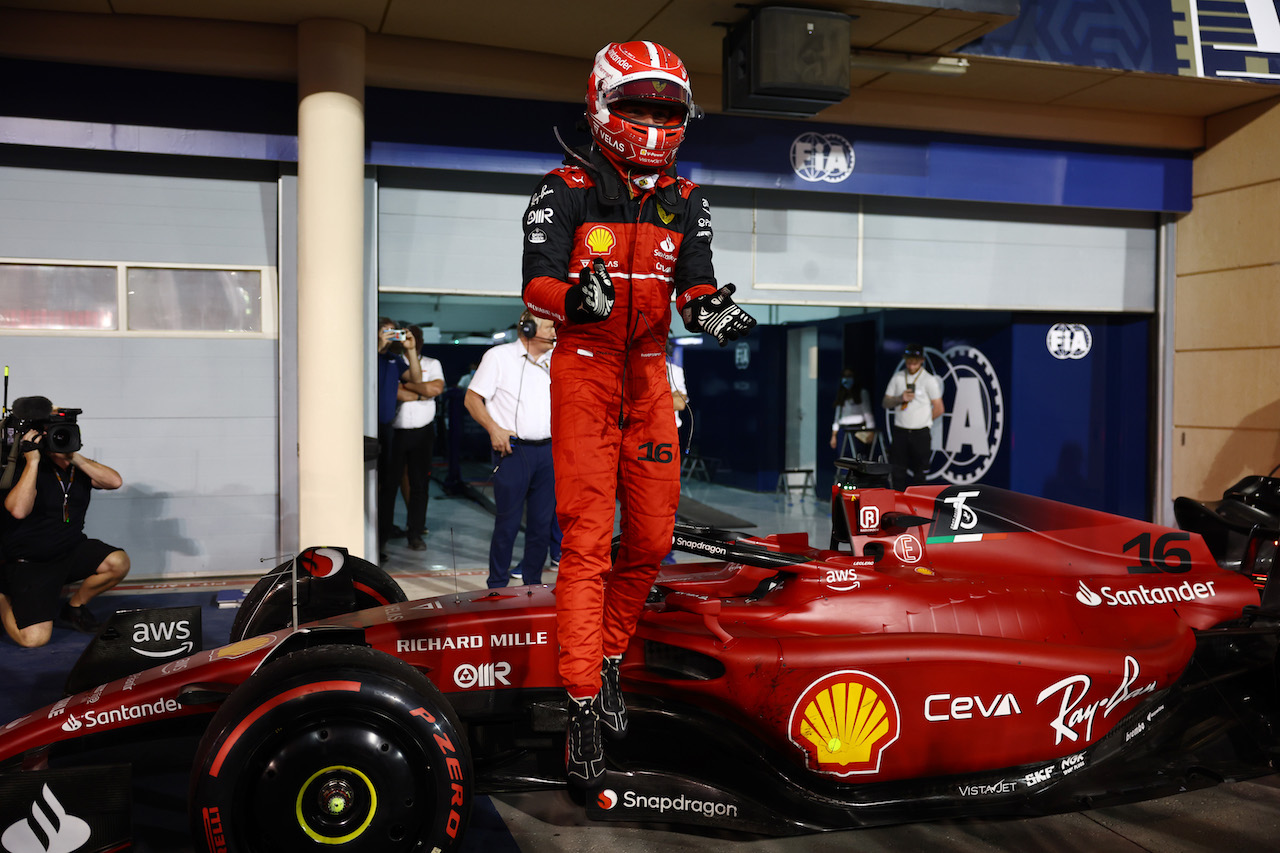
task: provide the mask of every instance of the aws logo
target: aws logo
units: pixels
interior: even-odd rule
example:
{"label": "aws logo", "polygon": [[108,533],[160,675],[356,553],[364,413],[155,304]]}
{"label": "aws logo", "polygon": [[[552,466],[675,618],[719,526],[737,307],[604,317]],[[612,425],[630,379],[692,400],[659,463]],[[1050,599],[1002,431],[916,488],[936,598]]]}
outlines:
{"label": "aws logo", "polygon": [[790,741],[805,753],[808,766],[816,772],[840,777],[879,773],[883,752],[899,738],[901,719],[897,702],[885,684],[870,674],[859,671],[841,671],[829,674],[813,683],[801,693],[792,711],[788,730]]}
{"label": "aws logo", "polygon": [[616,243],[616,238],[611,230],[603,226],[594,226],[587,234],[585,238],[586,247],[594,255],[605,255],[609,253]]}
{"label": "aws logo", "polygon": [[[926,368],[943,382],[944,415],[933,423],[928,480],[942,479],[958,486],[979,482],[995,462],[1002,442],[1006,409],[1001,385],[991,362],[979,349],[967,345],[955,345],[944,352],[925,347]],[[895,370],[903,370],[900,362]]]}

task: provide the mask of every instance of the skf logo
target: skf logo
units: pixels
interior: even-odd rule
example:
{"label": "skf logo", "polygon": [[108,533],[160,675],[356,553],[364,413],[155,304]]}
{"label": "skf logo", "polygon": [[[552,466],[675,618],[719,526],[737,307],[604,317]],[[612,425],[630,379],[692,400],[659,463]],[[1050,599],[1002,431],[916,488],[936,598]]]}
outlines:
{"label": "skf logo", "polygon": [[900,732],[900,713],[895,698],[885,684],[870,674],[859,671],[842,671],[830,674],[816,681],[802,692],[792,711],[788,729],[790,741],[804,752],[809,767],[819,773],[841,777],[879,773],[883,752],[898,739]]}
{"label": "skf logo", "polygon": [[0,843],[8,853],[70,853],[79,849],[89,840],[92,833],[89,824],[81,818],[67,813],[46,783],[42,788],[41,797],[31,804],[31,818],[23,818],[6,828],[0,836]]}
{"label": "skf logo", "polygon": [[599,255],[608,254],[616,243],[616,238],[611,230],[602,226],[596,226],[591,229],[586,236],[585,241],[587,248],[592,254]]}

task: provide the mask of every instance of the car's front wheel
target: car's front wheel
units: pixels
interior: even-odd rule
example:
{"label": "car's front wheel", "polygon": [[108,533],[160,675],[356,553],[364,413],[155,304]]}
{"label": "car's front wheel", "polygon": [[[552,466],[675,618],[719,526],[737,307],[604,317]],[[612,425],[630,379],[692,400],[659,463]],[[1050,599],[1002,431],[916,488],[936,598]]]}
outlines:
{"label": "car's front wheel", "polygon": [[198,748],[190,785],[190,818],[196,849],[217,853],[228,851],[362,851],[457,850],[467,825],[472,797],[470,757],[459,722],[444,698],[421,673],[399,660],[364,647],[334,645],[300,650],[264,667],[233,692],[214,717]]}

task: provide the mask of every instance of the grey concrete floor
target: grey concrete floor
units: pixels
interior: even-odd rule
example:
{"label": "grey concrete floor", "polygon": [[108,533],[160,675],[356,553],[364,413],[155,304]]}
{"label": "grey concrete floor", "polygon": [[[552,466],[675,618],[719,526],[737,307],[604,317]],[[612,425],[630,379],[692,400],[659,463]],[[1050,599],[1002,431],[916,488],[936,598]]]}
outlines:
{"label": "grey concrete floor", "polygon": [[[1186,853],[1280,849],[1280,777],[1274,775],[1139,803],[1073,814],[1030,819],[954,821],[902,825],[779,839],[726,838],[625,825],[589,823],[582,810],[566,794],[554,792],[497,796],[492,800],[515,841],[524,853],[622,853],[683,850],[782,853],[805,851],[989,851],[1096,851]],[[398,578],[412,598],[484,586],[492,515],[467,498],[446,497],[433,485],[426,552],[411,552],[402,540],[392,540],[384,567]],[[823,547],[830,536],[830,514],[826,502],[810,497],[754,493],[686,479],[685,495],[757,524],[749,533],[808,532],[812,543]],[[554,571],[546,571],[543,582],[554,583]],[[681,561],[699,558],[678,554]]]}

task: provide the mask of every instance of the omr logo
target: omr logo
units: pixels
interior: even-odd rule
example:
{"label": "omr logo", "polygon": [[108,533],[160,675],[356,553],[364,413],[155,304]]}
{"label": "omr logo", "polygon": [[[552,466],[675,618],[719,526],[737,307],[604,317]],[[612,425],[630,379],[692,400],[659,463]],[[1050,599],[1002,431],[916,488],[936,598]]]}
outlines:
{"label": "omr logo", "polygon": [[585,242],[588,249],[592,254],[599,255],[608,254],[616,243],[616,238],[611,230],[603,226],[595,226],[586,234]]}
{"label": "omr logo", "polygon": [[886,685],[874,676],[860,671],[841,671],[829,674],[814,682],[800,694],[792,710],[788,729],[790,741],[805,753],[808,766],[817,772],[840,777],[879,773],[883,752],[898,739],[900,732],[900,714],[896,700]]}
{"label": "omr logo", "polygon": [[603,789],[597,797],[597,804],[600,809],[605,810],[610,810],[616,806],[618,802],[618,797],[616,792],[611,789]]}

